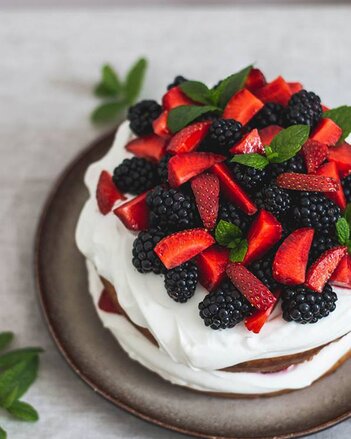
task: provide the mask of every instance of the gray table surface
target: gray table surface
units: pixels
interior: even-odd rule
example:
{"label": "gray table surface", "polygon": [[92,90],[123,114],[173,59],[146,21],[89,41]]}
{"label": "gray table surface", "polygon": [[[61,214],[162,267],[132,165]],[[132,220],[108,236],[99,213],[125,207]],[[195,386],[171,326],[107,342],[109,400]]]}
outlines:
{"label": "gray table surface", "polygon": [[[124,72],[135,58],[144,54],[151,60],[143,96],[159,97],[168,81],[177,73],[211,82],[253,61],[257,62],[271,79],[280,72],[290,80],[302,80],[307,87],[321,94],[325,103],[332,106],[351,102],[350,71],[351,34],[349,28],[351,9],[347,7],[329,8],[238,8],[232,9],[143,9],[12,12],[0,12],[0,266],[1,280],[0,329],[10,329],[17,333],[17,345],[42,345],[46,350],[38,381],[26,398],[40,410],[41,421],[35,425],[20,424],[0,415],[0,423],[10,432],[10,438],[108,438],[177,438],[181,436],[147,424],[119,410],[98,397],[75,376],[58,353],[49,336],[41,316],[33,283],[32,264],[33,236],[41,207],[53,181],[65,165],[90,141],[101,131],[91,126],[88,115],[96,102],[90,91],[102,62],[109,61]],[[351,437],[351,421],[315,436],[320,439]]]}

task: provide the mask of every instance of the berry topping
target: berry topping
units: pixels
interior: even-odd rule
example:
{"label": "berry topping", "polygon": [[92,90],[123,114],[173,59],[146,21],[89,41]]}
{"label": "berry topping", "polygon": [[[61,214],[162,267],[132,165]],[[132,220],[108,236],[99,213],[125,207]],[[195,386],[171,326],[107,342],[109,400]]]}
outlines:
{"label": "berry topping", "polygon": [[158,166],[158,173],[161,183],[168,183],[168,163],[170,159],[172,156],[171,154],[167,153],[161,159]]}
{"label": "berry topping", "polygon": [[137,238],[134,240],[132,253],[133,257],[132,262],[135,268],[141,273],[155,272],[155,274],[159,274],[165,271],[165,269],[162,263],[154,251],[155,246],[165,237],[163,231],[156,229],[151,229],[147,231],[143,231],[139,233]]}
{"label": "berry topping", "polygon": [[218,215],[218,219],[226,221],[238,226],[245,234],[248,230],[250,225],[250,218],[246,215],[237,207],[233,204],[224,200],[221,200]]}
{"label": "berry topping", "polygon": [[314,236],[309,256],[309,265],[314,262],[326,251],[330,249],[339,245],[339,244],[335,236],[331,236],[318,233]]}
{"label": "berry topping", "polygon": [[198,122],[194,124],[188,126],[184,128],[173,136],[169,143],[167,147],[167,151],[173,154],[183,153],[188,152],[194,151],[202,140],[204,139],[210,127],[211,123],[212,122],[207,121],[203,122]]}
{"label": "berry topping", "polygon": [[259,187],[263,186],[267,178],[267,172],[265,168],[261,170],[251,167],[237,163],[229,163],[228,165],[231,171],[236,182],[242,187],[249,192],[253,192]]}
{"label": "berry topping", "polygon": [[144,137],[135,139],[130,142],[126,145],[126,149],[137,157],[148,159],[154,161],[159,162],[163,156],[165,152],[165,139],[162,138],[153,134]]}
{"label": "berry topping", "polygon": [[333,273],[330,279],[330,283],[337,286],[350,289],[351,287],[351,256],[349,255],[345,255],[347,256],[344,256],[334,272]]}
{"label": "berry topping", "polygon": [[255,114],[261,110],[264,105],[260,100],[253,95],[250,91],[246,89],[242,89],[231,98],[227,104],[224,110],[223,117],[225,119],[233,119],[239,122],[243,125],[245,125],[252,119]]}
{"label": "berry topping", "polygon": [[326,192],[326,196],[332,200],[335,204],[339,206],[341,210],[345,209],[347,204],[345,196],[339,176],[337,168],[335,162],[328,162],[322,166],[317,170],[316,174],[319,175],[331,178],[336,182],[338,186],[338,190],[335,192]]}
{"label": "berry topping", "polygon": [[152,134],[153,130],[153,121],[159,117],[162,111],[162,107],[154,100],[144,100],[129,108],[128,113],[128,118],[130,122],[130,128],[136,135],[141,136]]}
{"label": "berry topping", "polygon": [[319,121],[322,115],[322,111],[321,102],[320,98],[313,92],[307,92],[306,90],[302,90],[291,97],[291,98],[284,114],[284,122],[285,126],[298,125],[308,125],[314,127]]}
{"label": "berry topping", "polygon": [[290,82],[288,83],[291,93],[294,94],[295,94],[299,92],[304,88],[302,84],[299,82]]}
{"label": "berry topping", "polygon": [[250,129],[258,128],[256,129],[262,129],[271,125],[281,125],[282,112],[284,107],[281,104],[272,102],[267,102],[264,106],[252,119],[249,124]]}
{"label": "berry topping", "polygon": [[230,149],[230,152],[234,154],[260,153],[260,154],[264,153],[264,147],[260,136],[257,129],[254,129],[251,131],[242,138],[243,139]]}
{"label": "berry topping", "polygon": [[270,145],[274,137],[276,137],[277,134],[283,130],[283,128],[277,125],[274,125],[270,126],[260,130],[259,132],[263,145]]}
{"label": "berry topping", "polygon": [[130,200],[118,207],[113,211],[116,216],[121,220],[127,229],[135,231],[146,230],[149,225],[149,213],[148,208],[146,202],[147,193],[144,193]]}
{"label": "berry topping", "polygon": [[291,97],[291,91],[288,83],[280,76],[255,92],[255,93],[264,103],[272,102],[283,105],[287,105]]}
{"label": "berry topping", "polygon": [[120,193],[113,182],[112,177],[107,171],[102,171],[99,178],[96,191],[96,198],[98,206],[100,211],[103,215],[107,215],[112,209],[114,205],[117,200],[123,200],[125,199],[124,195]]}
{"label": "berry topping", "polygon": [[273,304],[270,307],[265,310],[255,312],[254,314],[246,319],[245,320],[245,325],[248,330],[257,334],[258,333],[260,332],[264,325],[268,320],[270,316],[275,308],[277,302]]}
{"label": "berry topping", "polygon": [[245,84],[245,88],[254,93],[258,89],[266,85],[266,79],[263,73],[260,69],[254,68],[252,68],[246,80]]}
{"label": "berry topping", "polygon": [[297,155],[284,162],[271,164],[269,166],[270,176],[271,174],[271,179],[274,179],[278,176],[283,173],[289,172],[298,173],[306,173],[306,168],[303,156],[301,155]]}
{"label": "berry topping", "polygon": [[273,277],[272,268],[273,264],[274,254],[271,253],[258,260],[254,262],[248,267],[251,272],[271,291],[275,291],[279,285],[277,281]]}
{"label": "berry topping", "polygon": [[218,119],[213,122],[209,129],[207,136],[204,141],[202,147],[203,150],[217,153],[222,154],[228,154],[228,150],[237,142],[242,138],[242,127],[241,123],[236,121],[232,119]]}
{"label": "berry topping", "polygon": [[229,249],[217,245],[213,245],[201,253],[196,257],[196,263],[198,267],[199,273],[199,281],[208,291],[212,291],[213,289],[217,288],[224,278],[225,274],[226,267],[229,261]]}
{"label": "berry topping", "polygon": [[338,146],[329,149],[329,160],[335,162],[339,173],[342,178],[345,177],[351,173],[351,145],[345,142]]}
{"label": "berry topping", "polygon": [[303,149],[303,153],[308,173],[315,173],[318,168],[327,160],[329,152],[328,146],[319,142],[315,140],[310,139],[304,144]]}
{"label": "berry topping", "polygon": [[182,105],[189,105],[193,104],[193,100],[192,102],[182,91],[179,86],[174,86],[176,87],[173,87],[163,96],[162,101],[163,108],[167,111]]}
{"label": "berry topping", "polygon": [[201,174],[193,179],[191,183],[191,187],[193,191],[195,198],[197,207],[202,221],[205,228],[212,230],[216,224],[219,206],[219,180],[215,175],[211,174]]}
{"label": "berry topping", "polygon": [[345,197],[346,197],[347,203],[350,203],[351,201],[351,175],[349,175],[342,180],[342,185]]}
{"label": "berry topping", "polygon": [[339,140],[342,134],[342,129],[332,120],[328,118],[323,118],[318,124],[311,138],[312,140],[316,140],[329,146],[334,146]]}
{"label": "berry topping", "polygon": [[196,265],[192,262],[187,262],[166,272],[165,279],[165,287],[168,294],[174,301],[182,303],[186,302],[194,295],[197,284],[198,276],[198,270]]}
{"label": "berry topping", "polygon": [[168,117],[168,111],[163,111],[158,118],[153,121],[153,130],[156,135],[165,139],[169,138],[171,134],[169,129],[167,125]]}
{"label": "berry topping", "polygon": [[278,176],[276,181],[278,186],[285,189],[301,191],[328,192],[336,192],[339,188],[340,185],[338,181],[331,177],[327,177],[322,175],[302,174],[294,173],[285,173]]}
{"label": "berry topping", "polygon": [[290,193],[273,184],[263,187],[256,195],[255,201],[258,208],[267,210],[279,219],[283,219],[289,212],[292,205],[292,201]]}
{"label": "berry topping", "polygon": [[167,90],[169,90],[173,88],[174,87],[178,86],[184,82],[188,81],[184,76],[180,75],[179,75],[175,77],[172,83],[167,86]]}

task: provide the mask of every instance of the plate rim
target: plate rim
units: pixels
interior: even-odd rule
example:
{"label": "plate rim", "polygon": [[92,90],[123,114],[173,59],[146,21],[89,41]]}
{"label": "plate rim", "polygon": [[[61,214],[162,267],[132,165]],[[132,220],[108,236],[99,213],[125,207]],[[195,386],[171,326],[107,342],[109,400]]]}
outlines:
{"label": "plate rim", "polygon": [[[180,427],[148,415],[110,394],[99,386],[99,384],[86,373],[80,367],[73,359],[69,351],[56,328],[53,320],[50,315],[46,301],[46,293],[42,282],[41,259],[41,249],[43,244],[42,237],[46,224],[51,205],[54,201],[61,186],[67,175],[72,172],[79,162],[88,154],[109,138],[113,136],[118,126],[118,125],[102,134],[92,141],[70,160],[59,173],[49,191],[41,208],[41,210],[35,231],[33,255],[33,268],[36,293],[40,304],[41,311],[49,333],[60,353],[64,359],[79,378],[93,390],[97,394],[119,408],[132,415],[147,422],[172,431],[194,437],[206,439],[248,439],[247,437],[219,436],[207,435],[198,431],[184,429]],[[351,417],[351,409],[338,416],[320,424],[301,431],[278,435],[250,438],[253,439],[290,439],[299,438],[325,430],[346,420]]]}

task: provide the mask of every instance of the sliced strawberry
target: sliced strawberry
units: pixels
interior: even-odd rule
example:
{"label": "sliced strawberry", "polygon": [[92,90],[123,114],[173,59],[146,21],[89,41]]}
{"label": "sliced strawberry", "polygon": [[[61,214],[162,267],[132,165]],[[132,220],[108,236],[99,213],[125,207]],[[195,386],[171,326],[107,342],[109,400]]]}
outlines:
{"label": "sliced strawberry", "polygon": [[258,279],[245,267],[241,264],[237,263],[230,263],[227,267],[226,272],[231,281],[234,285],[248,300],[254,307],[260,310],[267,310],[271,305],[275,303],[277,299],[265,285]]}
{"label": "sliced strawberry", "polygon": [[122,200],[126,199],[124,195],[119,192],[112,179],[112,176],[106,171],[102,171],[99,178],[96,191],[96,197],[98,206],[100,211],[103,215],[107,215],[112,209],[114,205],[117,200]]}
{"label": "sliced strawberry", "polygon": [[119,218],[128,229],[136,231],[147,230],[149,225],[149,213],[146,201],[147,192],[146,192],[117,207],[113,212]]}
{"label": "sliced strawberry", "polygon": [[167,269],[171,269],[184,263],[191,259],[215,243],[214,237],[204,229],[191,229],[189,230],[181,231],[165,237],[157,244],[154,250]]}
{"label": "sliced strawberry", "polygon": [[254,215],[257,211],[256,207],[251,200],[244,190],[234,181],[230,171],[228,167],[224,163],[220,163],[215,165],[211,167],[211,172],[215,174],[219,179],[220,184],[223,194],[228,200],[232,202],[239,207],[242,211],[248,215]]}
{"label": "sliced strawberry", "polygon": [[339,146],[330,148],[329,155],[329,160],[335,162],[338,169],[339,174],[342,179],[351,173],[351,145],[345,142],[344,142]]}
{"label": "sliced strawberry", "polygon": [[342,259],[330,278],[330,282],[334,285],[339,287],[351,289],[351,255],[347,255],[342,258]]}
{"label": "sliced strawberry", "polygon": [[188,126],[184,128],[173,136],[167,148],[167,151],[174,154],[181,153],[191,152],[195,150],[201,141],[203,140],[207,133],[211,124],[210,120],[203,122],[199,122]]}
{"label": "sliced strawberry", "polygon": [[[265,310],[255,312],[252,316],[248,317],[245,321],[245,325],[248,330],[257,334],[258,333],[260,332],[262,328],[268,320],[270,316],[275,308],[278,302],[278,300],[276,302],[271,305],[270,306],[270,307]],[[276,298],[279,299],[280,293],[280,291],[274,294]]]}
{"label": "sliced strawberry", "polygon": [[332,177],[328,177],[310,174],[288,173],[283,173],[278,176],[276,180],[278,186],[285,189],[303,191],[328,192],[335,192],[339,190],[339,182]]}
{"label": "sliced strawberry", "polygon": [[165,150],[166,141],[165,139],[153,134],[147,136],[135,139],[129,142],[126,146],[127,150],[132,153],[136,156],[152,160],[158,162],[164,156]]}
{"label": "sliced strawberry", "polygon": [[282,226],[272,214],[265,210],[261,210],[251,226],[247,236],[248,245],[248,249],[243,264],[248,265],[260,258],[280,240],[282,235]]}
{"label": "sliced strawberry", "polygon": [[322,111],[325,112],[330,110],[331,109],[327,106],[322,104],[321,107],[322,107]]}
{"label": "sliced strawberry", "polygon": [[303,85],[299,82],[289,82],[288,85],[292,94],[296,94],[297,93],[303,89]]}
{"label": "sliced strawberry", "polygon": [[332,120],[328,118],[323,118],[318,124],[311,137],[312,140],[318,141],[329,146],[335,146],[339,140],[342,134],[342,129]]}
{"label": "sliced strawberry", "polygon": [[198,268],[199,280],[202,285],[209,291],[211,291],[219,286],[225,276],[225,272],[227,265],[229,261],[229,249],[217,245],[213,245],[201,253],[196,257],[196,264]]}
{"label": "sliced strawberry", "polygon": [[105,312],[109,313],[118,314],[122,314],[121,310],[120,310],[112,300],[109,294],[106,289],[103,289],[99,299],[98,304],[99,309]]}
{"label": "sliced strawberry", "polygon": [[269,102],[273,102],[281,104],[285,106],[287,105],[292,95],[289,84],[280,76],[274,80],[255,92],[256,96],[260,99],[265,103]]}
{"label": "sliced strawberry", "polygon": [[171,135],[167,124],[168,118],[168,111],[163,111],[158,118],[153,121],[153,129],[155,134],[163,138],[168,139]]}
{"label": "sliced strawberry", "polygon": [[272,125],[267,127],[260,130],[259,133],[262,142],[264,146],[270,145],[273,139],[279,132],[283,130],[283,128],[277,125]]}
{"label": "sliced strawberry", "polygon": [[252,68],[249,74],[245,83],[245,89],[246,87],[249,91],[254,92],[258,89],[263,87],[267,82],[265,77],[261,70],[256,68]]}
{"label": "sliced strawberry", "polygon": [[174,86],[176,87],[173,87],[163,96],[162,101],[163,108],[168,111],[182,105],[191,105],[195,103],[183,93],[179,86]]}
{"label": "sliced strawberry", "polygon": [[258,111],[260,111],[264,105],[260,100],[247,89],[242,89],[231,98],[227,104],[224,110],[223,117],[225,119],[233,119],[239,122],[243,125],[246,125]]}
{"label": "sliced strawberry", "polygon": [[308,173],[315,173],[318,168],[327,160],[329,152],[328,146],[317,141],[309,139],[303,146],[303,153]]}
{"label": "sliced strawberry", "polygon": [[188,181],[195,176],[200,174],[215,164],[225,160],[224,156],[212,153],[198,152],[190,152],[176,155],[171,158],[168,163],[168,178],[169,182],[172,187],[177,187]]}
{"label": "sliced strawberry", "polygon": [[341,183],[339,176],[337,167],[335,162],[329,162],[321,166],[317,171],[317,175],[320,175],[333,178],[334,180],[338,182],[339,188],[336,192],[326,192],[326,196],[330,198],[333,201],[343,210],[345,209],[347,204],[344,192]]}
{"label": "sliced strawberry", "polygon": [[204,173],[196,177],[191,181],[191,185],[195,198],[197,207],[202,221],[205,228],[212,230],[216,224],[219,206],[219,190],[220,190],[218,177],[214,174]]}
{"label": "sliced strawberry", "polygon": [[257,153],[264,154],[264,147],[257,129],[254,129],[243,137],[242,140],[235,144],[230,150],[231,153],[236,154]]}
{"label": "sliced strawberry", "polygon": [[272,270],[273,276],[276,281],[285,285],[298,285],[304,283],[306,274],[306,269],[310,250],[314,235],[314,229],[310,228],[302,228],[296,230],[287,237],[280,246],[275,255]]}
{"label": "sliced strawberry", "polygon": [[347,255],[347,247],[342,246],[338,246],[326,251],[312,264],[307,273],[306,278],[306,286],[312,290],[321,293],[323,290],[325,285],[331,277],[333,273],[345,255]]}

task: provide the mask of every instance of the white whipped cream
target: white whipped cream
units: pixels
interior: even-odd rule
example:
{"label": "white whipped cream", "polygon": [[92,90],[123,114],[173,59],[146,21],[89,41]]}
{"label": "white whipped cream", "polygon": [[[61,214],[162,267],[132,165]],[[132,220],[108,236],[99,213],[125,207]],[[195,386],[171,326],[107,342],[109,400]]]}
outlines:
{"label": "white whipped cream", "polygon": [[[163,277],[152,274],[139,274],[131,263],[132,244],[136,234],[128,230],[112,212],[104,217],[99,211],[95,197],[96,186],[101,170],[112,171],[125,158],[132,156],[123,148],[132,137],[127,121],[120,126],[113,145],[107,155],[99,161],[90,166],[86,174],[85,181],[91,196],[85,205],[80,217],[76,235],[77,243],[80,250],[96,268],[99,275],[104,277],[114,285],[117,291],[119,302],[129,317],[135,324],[147,328],[153,335],[160,346],[159,355],[169,360],[166,367],[186,366],[186,370],[203,371],[213,371],[252,360],[288,355],[305,351],[328,343],[350,332],[351,328],[351,292],[340,288],[336,289],[339,298],[336,310],[328,317],[312,325],[300,325],[282,320],[279,306],[259,334],[250,333],[242,323],[231,330],[215,331],[206,327],[198,314],[198,304],[203,298],[207,291],[199,285],[193,298],[185,304],[176,303],[168,297],[163,284]],[[137,359],[144,363],[151,362],[149,346],[144,358],[140,349]],[[122,346],[128,347],[124,337],[119,336]],[[221,372],[212,373],[218,382]],[[324,348],[322,352],[334,352],[333,348]],[[350,337],[344,337],[348,344],[350,349]],[[223,391],[218,387],[214,385],[213,390]],[[128,325],[124,322],[122,325],[125,329]],[[167,372],[158,370],[161,375]],[[344,342],[332,346],[341,346]],[[130,354],[135,349],[129,348]],[[340,356],[336,355],[334,363]],[[247,375],[245,382],[250,381]],[[112,331],[117,332],[117,326]]]}

